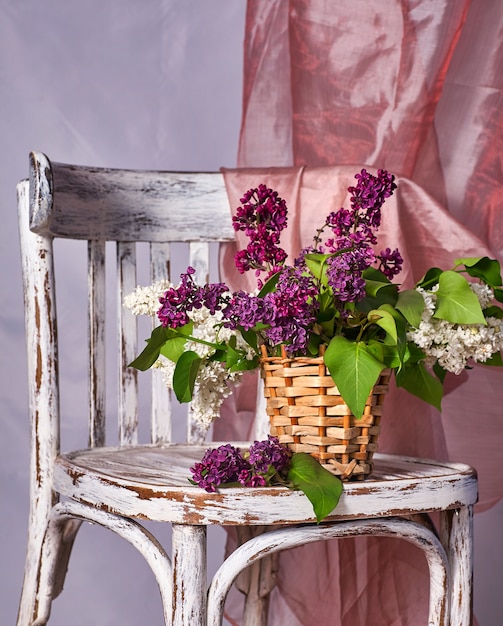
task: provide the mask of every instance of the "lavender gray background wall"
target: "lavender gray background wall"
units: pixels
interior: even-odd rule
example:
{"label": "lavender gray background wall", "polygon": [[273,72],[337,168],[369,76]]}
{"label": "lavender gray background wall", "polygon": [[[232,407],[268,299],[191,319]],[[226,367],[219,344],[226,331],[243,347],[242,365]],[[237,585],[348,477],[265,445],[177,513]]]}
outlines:
{"label": "lavender gray background wall", "polygon": [[[23,572],[28,508],[28,428],[23,310],[17,234],[15,183],[27,175],[28,151],[41,150],[57,161],[118,167],[190,170],[235,166],[241,110],[242,45],[246,0],[166,0],[70,3],[63,0],[0,0],[0,189],[1,228],[0,233],[0,469],[0,626],[14,625]],[[53,626],[129,626],[162,624],[161,608],[154,579],[134,549],[100,527],[83,527],[76,543],[65,590],[53,606]],[[503,562],[503,505],[476,517],[476,582],[475,605],[481,626],[497,626],[503,622],[499,593]],[[74,418],[64,431],[64,442],[69,446],[81,444],[83,406],[77,400]],[[222,555],[223,531],[212,533],[211,567]],[[81,271],[69,262],[60,280],[70,294],[73,280]],[[76,365],[72,372],[63,372],[62,382],[72,388],[78,375],[86,376]],[[75,317],[70,303],[63,313],[62,336]],[[65,346],[70,355],[82,348],[85,333]]]}

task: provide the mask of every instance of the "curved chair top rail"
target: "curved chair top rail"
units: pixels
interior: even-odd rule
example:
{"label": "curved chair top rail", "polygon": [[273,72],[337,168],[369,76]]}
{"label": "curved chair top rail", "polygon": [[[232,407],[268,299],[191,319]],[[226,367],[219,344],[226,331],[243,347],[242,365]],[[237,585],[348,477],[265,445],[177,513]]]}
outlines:
{"label": "curved chair top rail", "polygon": [[[160,242],[169,241],[194,241],[194,232],[200,232],[206,241],[233,241],[235,236],[230,217],[230,210],[223,175],[219,172],[201,173],[114,169],[69,165],[50,161],[44,154],[32,152],[30,156],[30,182],[31,198],[30,229],[40,235],[81,239]],[[166,211],[168,203],[171,210]]]}

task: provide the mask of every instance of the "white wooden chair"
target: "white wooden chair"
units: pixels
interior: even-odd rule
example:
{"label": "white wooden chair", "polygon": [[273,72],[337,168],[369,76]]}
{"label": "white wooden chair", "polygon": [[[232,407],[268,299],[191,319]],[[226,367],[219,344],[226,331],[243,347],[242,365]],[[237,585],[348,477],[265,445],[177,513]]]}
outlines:
{"label": "white wooden chair", "polygon": [[[285,548],[314,541],[368,534],[404,538],[423,549],[431,572],[429,624],[467,626],[471,623],[472,543],[472,509],[477,497],[476,472],[464,465],[382,455],[378,455],[372,479],[346,484],[340,504],[325,524],[315,525],[311,506],[303,494],[282,488],[229,488],[213,495],[189,484],[189,467],[203,456],[205,434],[189,423],[187,444],[171,443],[170,411],[164,386],[153,376],[151,411],[151,443],[139,445],[137,385],[136,371],[126,366],[137,353],[136,320],[120,306],[124,295],[135,289],[135,243],[149,242],[152,280],[168,275],[170,242],[190,242],[190,263],[196,268],[199,281],[208,276],[208,242],[230,241],[234,236],[222,174],[218,173],[180,173],[112,170],[51,163],[42,153],[30,155],[30,178],[18,184],[19,212],[25,298],[31,428],[31,506],[25,575],[17,625],[45,624],[49,618],[52,600],[61,592],[73,543],[82,520],[97,523],[117,533],[140,551],[152,569],[159,586],[166,624],[193,626],[221,624],[225,596],[237,575],[263,558]],[[60,453],[60,422],[55,278],[53,238],[88,240],[89,296],[89,441],[87,449]],[[105,242],[117,243],[118,320],[119,334],[118,446],[105,446],[105,267]],[[268,532],[255,534],[226,559],[209,585],[206,579],[206,534],[208,525],[233,525],[242,529],[268,526]],[[172,557],[138,519],[172,523]],[[265,623],[267,603],[251,598],[248,603],[247,625]],[[438,536],[415,518],[438,510],[441,522]]]}

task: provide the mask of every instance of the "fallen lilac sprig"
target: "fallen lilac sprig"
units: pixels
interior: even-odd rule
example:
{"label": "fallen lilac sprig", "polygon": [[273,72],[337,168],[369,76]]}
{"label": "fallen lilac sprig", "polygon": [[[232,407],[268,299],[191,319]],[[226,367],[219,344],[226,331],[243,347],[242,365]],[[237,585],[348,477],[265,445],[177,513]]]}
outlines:
{"label": "fallen lilac sprig", "polygon": [[269,435],[267,440],[254,442],[247,451],[243,452],[230,444],[208,449],[200,462],[190,468],[193,475],[193,482],[210,493],[216,492],[219,486],[232,483],[239,483],[243,486],[264,486],[283,483],[287,476],[283,474],[290,461],[291,454],[287,447],[280,444],[277,438]]}
{"label": "fallen lilac sprig", "polygon": [[190,468],[193,476],[189,481],[211,493],[217,492],[219,487],[240,485],[244,487],[262,487],[282,485],[291,489],[303,491],[312,504],[318,523],[333,511],[339,500],[342,490],[342,482],[317,462],[312,456],[302,453],[293,453],[275,437],[268,435],[268,439],[254,442],[247,450],[243,451],[230,444],[226,444],[206,450],[202,460]]}

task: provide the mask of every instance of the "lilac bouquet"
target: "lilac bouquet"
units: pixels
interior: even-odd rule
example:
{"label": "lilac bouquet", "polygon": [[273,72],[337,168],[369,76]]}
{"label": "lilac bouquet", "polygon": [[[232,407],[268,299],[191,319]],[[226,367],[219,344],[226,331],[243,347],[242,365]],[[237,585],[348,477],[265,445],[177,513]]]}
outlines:
{"label": "lilac bouquet", "polygon": [[341,395],[355,416],[361,416],[367,399],[382,370],[392,369],[398,385],[440,409],[446,371],[458,373],[475,361],[491,365],[502,365],[503,329],[502,316],[503,289],[499,262],[487,257],[455,259],[452,269],[431,268],[413,289],[402,289],[394,282],[404,263],[398,249],[376,250],[382,207],[397,187],[393,175],[381,169],[374,175],[362,169],[350,190],[350,206],[329,214],[314,234],[312,245],[304,250],[289,265],[280,238],[289,221],[286,203],[276,192],[261,184],[244,195],[233,219],[233,228],[246,234],[249,244],[234,257],[239,272],[255,272],[258,287],[252,294],[242,290],[233,292],[223,283],[196,285],[191,267],[182,275],[180,285],[158,288],[155,306],[160,325],[154,330],[145,350],[131,365],[145,371],[162,360],[170,365],[170,383],[180,401],[191,401],[195,395],[213,395],[214,402],[202,404],[202,413],[216,417],[222,398],[230,392],[229,381],[238,382],[242,371],[257,368],[264,347],[270,356],[285,350],[288,355],[321,355]]}

